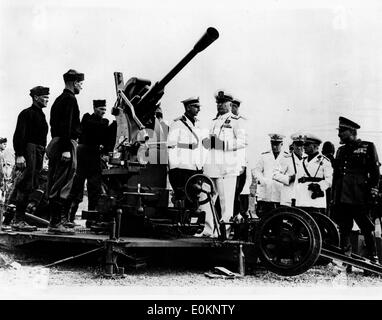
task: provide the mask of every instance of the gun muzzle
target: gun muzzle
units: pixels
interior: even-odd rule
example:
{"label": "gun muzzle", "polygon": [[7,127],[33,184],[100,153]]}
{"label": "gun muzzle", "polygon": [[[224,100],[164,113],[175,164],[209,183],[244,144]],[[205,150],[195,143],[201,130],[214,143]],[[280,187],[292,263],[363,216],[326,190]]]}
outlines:
{"label": "gun muzzle", "polygon": [[207,48],[207,47],[219,37],[219,33],[215,28],[211,27],[209,27],[199,41],[195,44],[193,49],[198,52],[200,52]]}

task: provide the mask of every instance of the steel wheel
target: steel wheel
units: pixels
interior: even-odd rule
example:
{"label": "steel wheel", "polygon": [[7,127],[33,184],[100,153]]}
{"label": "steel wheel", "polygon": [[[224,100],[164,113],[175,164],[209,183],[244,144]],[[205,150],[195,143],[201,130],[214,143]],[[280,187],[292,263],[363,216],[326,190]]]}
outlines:
{"label": "steel wheel", "polygon": [[[310,214],[316,222],[320,230],[321,235],[322,239],[322,248],[329,248],[331,246],[340,247],[340,235],[337,227],[335,223],[327,216],[321,213],[317,212],[310,212]],[[320,265],[326,265],[328,264],[333,260],[325,257],[320,257],[315,264]]]}
{"label": "steel wheel", "polygon": [[322,239],[322,247],[330,246],[334,246],[339,247],[340,245],[340,235],[337,227],[335,223],[327,216],[321,213],[317,212],[311,212],[310,214],[313,218],[319,227]]}
{"label": "steel wheel", "polygon": [[185,186],[185,192],[187,199],[194,203],[198,202],[199,206],[206,203],[209,202],[213,194],[215,193],[213,181],[207,176],[203,174],[195,174],[188,179]]}
{"label": "steel wheel", "polygon": [[258,250],[260,259],[267,269],[277,274],[285,276],[291,276],[300,274],[308,270],[317,260],[320,254],[322,241],[319,228],[313,218],[304,211],[296,208],[288,207],[281,207],[271,211],[261,222],[256,235],[256,243]]}

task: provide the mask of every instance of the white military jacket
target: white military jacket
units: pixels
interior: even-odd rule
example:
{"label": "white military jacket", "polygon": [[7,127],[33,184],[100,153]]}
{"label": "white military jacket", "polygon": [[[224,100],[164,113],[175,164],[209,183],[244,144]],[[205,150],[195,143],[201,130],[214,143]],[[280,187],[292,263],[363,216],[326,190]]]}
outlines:
{"label": "white military jacket", "polygon": [[216,135],[220,140],[224,141],[224,150],[216,149],[212,149],[207,153],[206,162],[204,166],[204,173],[213,178],[217,178],[227,176],[238,176],[243,166],[246,166],[245,151],[247,143],[246,134],[243,122],[243,120],[229,112],[225,114],[217,116],[212,122],[209,132],[210,135]]}
{"label": "white military jacket", "polygon": [[277,158],[275,159],[273,152],[270,150],[261,154],[259,159],[254,169],[254,174],[257,180],[258,185],[256,191],[257,200],[271,202],[280,202],[281,191],[282,183],[277,181],[273,180],[273,173],[275,169],[279,167],[279,160],[289,153],[283,151],[279,154]]}
{"label": "white military jacket", "polygon": [[[333,169],[330,160],[324,156],[319,152],[314,158],[309,161],[307,156],[304,157],[302,161],[296,177],[296,187],[295,191],[296,197],[296,207],[305,207],[326,208],[326,195],[325,190],[330,187],[331,187],[332,183]],[[322,180],[318,182],[314,182],[319,184],[322,191],[323,191],[324,195],[323,197],[312,199],[312,191],[308,190],[308,185],[313,182],[307,182],[302,183],[297,181],[302,177],[309,177],[310,174],[310,177],[322,178]]]}
{"label": "white military jacket", "polygon": [[176,168],[194,170],[199,170],[203,168],[204,150],[202,144],[203,137],[201,129],[199,127],[197,119],[194,124],[184,115],[174,120],[170,126],[167,140],[167,144],[169,149],[168,153],[169,161],[169,168],[172,169]]}
{"label": "white military jacket", "polygon": [[273,175],[273,179],[278,182],[282,183],[281,191],[280,196],[280,204],[282,205],[291,206],[292,202],[292,199],[296,199],[295,192],[296,183],[294,182],[290,183],[290,176],[295,175],[297,176],[297,173],[300,169],[302,165],[302,161],[294,152],[290,152],[292,153],[284,154],[280,159],[279,164],[274,170]]}

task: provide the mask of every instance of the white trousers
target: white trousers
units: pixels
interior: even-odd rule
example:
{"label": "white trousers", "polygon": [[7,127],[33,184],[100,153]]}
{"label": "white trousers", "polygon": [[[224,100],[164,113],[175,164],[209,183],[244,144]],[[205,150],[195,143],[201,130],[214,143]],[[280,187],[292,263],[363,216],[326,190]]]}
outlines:
{"label": "white trousers", "polygon": [[[237,176],[224,176],[226,177],[215,178],[211,178],[214,184],[215,189],[217,192],[212,200],[212,205],[214,205],[216,201],[218,196],[219,196],[221,211],[221,221],[225,222],[229,222],[231,217],[233,216],[234,200],[236,185]],[[205,225],[203,233],[209,235],[216,234],[216,231],[214,227],[214,221],[211,208],[209,202],[201,207],[201,211],[202,210],[206,212]],[[227,230],[229,230],[229,226],[227,226]]]}

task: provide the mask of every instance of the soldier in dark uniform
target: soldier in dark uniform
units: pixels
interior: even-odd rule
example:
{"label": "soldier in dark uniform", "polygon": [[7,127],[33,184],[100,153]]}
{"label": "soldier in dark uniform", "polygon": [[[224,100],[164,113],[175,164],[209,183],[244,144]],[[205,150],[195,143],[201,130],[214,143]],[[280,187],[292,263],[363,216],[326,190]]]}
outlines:
{"label": "soldier in dark uniform", "polygon": [[334,208],[333,217],[339,226],[341,238],[341,246],[347,255],[351,255],[351,247],[350,236],[353,225],[353,220],[355,220],[361,231],[364,236],[368,256],[372,262],[377,262],[375,238],[373,234],[374,228],[374,224],[370,216],[369,205],[373,197],[378,194],[378,185],[380,176],[379,167],[380,165],[376,149],[373,143],[357,139],[357,130],[361,127],[354,122],[341,116],[339,122],[338,135],[343,146],[339,147],[335,157],[332,189]]}
{"label": "soldier in dark uniform", "polygon": [[106,100],[93,100],[93,107],[94,111],[92,114],[86,113],[81,120],[81,134],[79,138],[79,143],[77,147],[77,169],[70,196],[72,203],[69,216],[70,222],[74,222],[76,212],[79,204],[82,200],[85,180],[87,181],[88,201],[88,210],[95,210],[97,204],[98,198],[101,193],[102,175],[101,177],[102,167],[101,157],[103,153],[108,151],[105,148],[107,144],[107,133],[109,121],[103,118],[106,112]]}
{"label": "soldier in dark uniform", "polygon": [[39,186],[41,173],[47,140],[48,126],[43,109],[47,106],[49,98],[49,88],[38,86],[31,89],[30,92],[33,102],[32,106],[24,110],[19,114],[16,127],[13,138],[13,146],[15,151],[16,161],[16,170],[21,171],[20,176],[15,187],[16,210],[14,220],[12,225],[12,229],[18,231],[35,231],[37,228],[28,224],[25,220],[25,212],[28,204],[32,199],[33,191],[37,191]]}
{"label": "soldier in dark uniform", "polygon": [[75,95],[81,93],[84,74],[71,69],[63,75],[65,86],[63,93],[56,99],[51,108],[50,121],[52,139],[47,148],[47,155],[49,159],[48,188],[50,224],[47,232],[59,234],[74,234],[74,231],[66,226],[71,202],[69,196],[76,168],[76,150],[77,142],[80,132],[80,114],[78,104]]}

